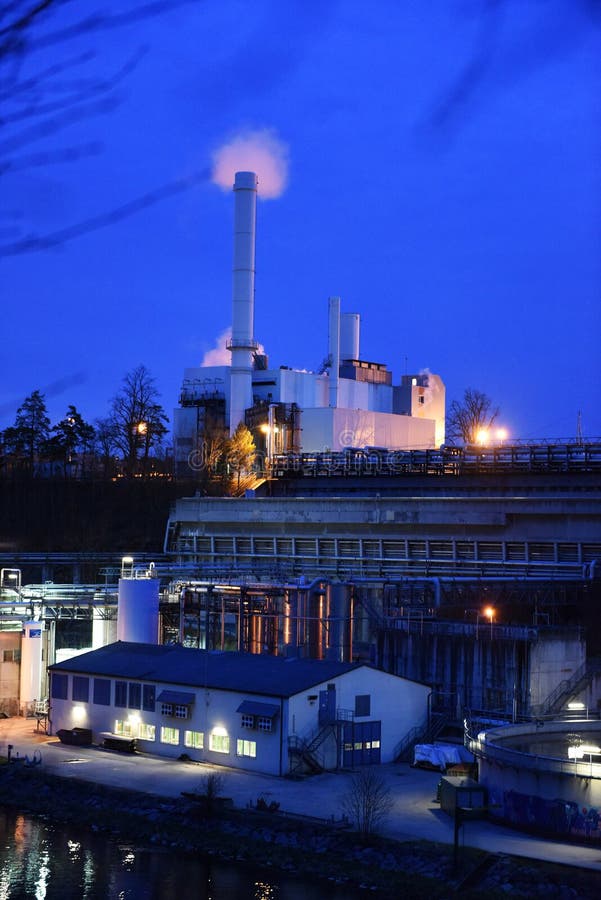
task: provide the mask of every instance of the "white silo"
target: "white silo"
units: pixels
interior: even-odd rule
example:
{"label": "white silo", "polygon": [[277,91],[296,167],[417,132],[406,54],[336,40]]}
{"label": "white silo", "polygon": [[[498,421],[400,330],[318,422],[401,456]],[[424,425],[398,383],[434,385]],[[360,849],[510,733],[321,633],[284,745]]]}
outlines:
{"label": "white silo", "polygon": [[159,615],[159,580],[155,578],[132,578],[119,578],[118,592],[117,640],[145,643],[158,643]]}
{"label": "white silo", "polygon": [[31,621],[23,623],[22,629],[20,675],[20,709],[22,714],[26,715],[35,700],[41,700],[41,685],[43,669],[43,643],[44,621]]}
{"label": "white silo", "polygon": [[229,427],[232,435],[240,422],[244,422],[245,410],[252,406],[252,376],[253,354],[258,346],[253,337],[254,321],[255,259],[257,176],[252,172],[237,172],[235,176],[234,243],[232,310],[232,337],[227,346],[231,353],[230,394]]}

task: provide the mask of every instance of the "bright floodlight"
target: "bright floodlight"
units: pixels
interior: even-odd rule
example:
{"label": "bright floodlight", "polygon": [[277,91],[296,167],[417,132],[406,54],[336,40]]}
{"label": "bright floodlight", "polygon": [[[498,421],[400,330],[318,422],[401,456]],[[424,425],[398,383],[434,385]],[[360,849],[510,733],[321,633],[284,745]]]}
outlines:
{"label": "bright floodlight", "polygon": [[483,614],[492,621],[494,617],[495,609],[489,606],[483,610]]}
{"label": "bright floodlight", "polygon": [[499,428],[496,432],[496,438],[501,441],[502,441],[506,440],[508,436],[508,432],[507,429],[503,428]]}
{"label": "bright floodlight", "polygon": [[577,701],[572,701],[568,703],[568,709],[573,710],[581,710],[586,709],[586,707],[585,703]]}
{"label": "bright floodlight", "polygon": [[477,443],[483,445],[488,441],[489,437],[489,433],[487,429],[480,429],[477,433],[476,437]]}

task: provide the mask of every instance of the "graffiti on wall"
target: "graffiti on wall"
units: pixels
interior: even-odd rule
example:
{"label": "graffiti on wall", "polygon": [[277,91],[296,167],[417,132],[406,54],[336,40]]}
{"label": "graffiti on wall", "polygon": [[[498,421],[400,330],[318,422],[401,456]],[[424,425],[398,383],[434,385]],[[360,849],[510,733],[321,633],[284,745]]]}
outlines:
{"label": "graffiti on wall", "polygon": [[601,843],[601,814],[595,807],[583,806],[573,801],[567,801],[561,798],[550,800],[533,795],[520,793],[512,790],[498,791],[490,790],[490,805],[496,808],[493,814],[514,826],[580,839]]}

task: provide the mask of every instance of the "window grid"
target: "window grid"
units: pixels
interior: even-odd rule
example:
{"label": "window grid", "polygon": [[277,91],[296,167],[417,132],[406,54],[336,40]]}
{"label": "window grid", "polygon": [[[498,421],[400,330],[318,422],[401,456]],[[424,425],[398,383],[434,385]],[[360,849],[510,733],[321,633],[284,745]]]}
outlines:
{"label": "window grid", "polygon": [[174,710],[175,718],[183,719],[187,719],[189,711],[186,705],[175,704]]}
{"label": "window grid", "polygon": [[242,727],[252,729],[255,727],[254,715],[242,714],[242,718],[241,723]]}
{"label": "window grid", "polygon": [[267,717],[259,716],[257,719],[257,729],[262,732],[272,732],[272,722],[271,718]]}

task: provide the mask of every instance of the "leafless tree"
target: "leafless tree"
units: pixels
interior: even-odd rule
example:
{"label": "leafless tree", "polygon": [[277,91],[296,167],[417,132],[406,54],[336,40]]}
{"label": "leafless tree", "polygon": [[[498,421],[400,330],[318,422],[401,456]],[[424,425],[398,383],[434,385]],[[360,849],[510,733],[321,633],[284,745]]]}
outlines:
{"label": "leafless tree", "polygon": [[391,791],[380,774],[373,768],[360,769],[352,778],[351,785],[342,800],[342,808],[344,813],[351,821],[362,836],[367,837],[375,833],[392,808],[393,800]]}
{"label": "leafless tree", "polygon": [[167,431],[166,424],[168,420],[162,407],[158,402],[159,395],[155,385],[154,379],[143,364],[124,376],[122,389],[113,399],[109,418],[114,444],[122,453],[125,466],[125,473],[129,476],[148,473],[148,464],[151,453],[159,448]]}
{"label": "leafless tree", "polygon": [[479,433],[489,431],[499,414],[499,408],[493,406],[489,397],[481,391],[471,388],[466,388],[462,401],[452,401],[446,420],[446,438],[449,443],[455,443],[474,444],[478,442]]}

